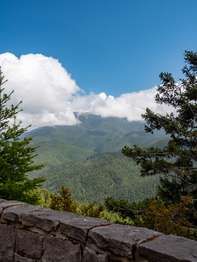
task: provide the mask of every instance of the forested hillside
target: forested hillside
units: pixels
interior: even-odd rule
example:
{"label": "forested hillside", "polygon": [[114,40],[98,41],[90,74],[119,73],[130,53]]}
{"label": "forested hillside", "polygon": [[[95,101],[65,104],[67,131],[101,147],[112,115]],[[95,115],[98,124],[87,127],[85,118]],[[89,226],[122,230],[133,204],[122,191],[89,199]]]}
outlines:
{"label": "forested hillside", "polygon": [[98,116],[88,115],[83,115],[78,118],[81,123],[75,126],[63,126],[45,127],[34,130],[31,133],[35,145],[39,147],[37,161],[44,163],[45,168],[40,171],[33,174],[34,176],[41,175],[48,177],[44,185],[49,189],[55,191],[62,185],[69,187],[72,191],[74,196],[79,200],[88,201],[103,201],[106,197],[111,196],[115,198],[122,198],[137,201],[154,195],[155,194],[158,181],[158,177],[150,177],[142,178],[139,174],[139,170],[134,161],[129,160],[120,153],[121,148],[126,144],[130,145],[135,144],[147,146],[154,145],[163,145],[167,140],[161,132],[154,135],[147,135],[144,131],[144,122],[129,122],[125,119],[115,118],[102,118]]}

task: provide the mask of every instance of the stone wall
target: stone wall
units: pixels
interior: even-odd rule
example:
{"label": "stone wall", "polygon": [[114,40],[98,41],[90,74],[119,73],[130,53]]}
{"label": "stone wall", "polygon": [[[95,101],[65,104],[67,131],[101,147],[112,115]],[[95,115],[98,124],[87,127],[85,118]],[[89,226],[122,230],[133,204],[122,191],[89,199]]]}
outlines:
{"label": "stone wall", "polygon": [[133,261],[144,262],[150,261],[157,262],[171,262],[179,261],[184,262],[193,261],[197,261],[197,242],[184,238],[171,235],[167,236],[151,230],[130,226],[114,224],[98,219],[79,216],[68,212],[57,212],[49,209],[45,209],[15,201],[10,201],[0,200],[0,262],[7,262],[11,261],[20,262],[31,262],[35,261],[50,262],[123,262]]}

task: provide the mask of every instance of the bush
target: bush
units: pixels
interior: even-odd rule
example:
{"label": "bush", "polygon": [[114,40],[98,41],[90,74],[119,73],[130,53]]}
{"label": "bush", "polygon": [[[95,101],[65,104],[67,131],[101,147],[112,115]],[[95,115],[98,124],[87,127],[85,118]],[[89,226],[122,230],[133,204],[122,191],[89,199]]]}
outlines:
{"label": "bush", "polygon": [[106,211],[108,210],[103,210],[100,215],[100,218],[102,218],[113,223],[125,224],[130,225],[134,225],[134,223],[132,219],[128,217],[123,217],[118,213],[112,212]]}
{"label": "bush", "polygon": [[104,207],[101,205],[94,203],[79,203],[76,209],[76,213],[80,214],[81,215],[93,217],[100,217],[101,212],[104,210]]}
{"label": "bush", "polygon": [[76,212],[77,203],[73,199],[71,195],[71,193],[69,189],[64,187],[61,187],[59,191],[57,193],[51,194],[50,208],[57,210],[64,211]]}
{"label": "bush", "polygon": [[186,197],[182,197],[180,202],[179,203],[171,204],[167,204],[164,202],[160,200],[154,200],[149,203],[143,215],[142,216],[142,225],[155,230],[162,232],[166,234],[172,234],[181,235],[186,237],[195,238],[195,237],[191,235],[194,233],[194,229],[193,231],[191,227],[192,226],[188,218],[190,214],[190,210],[192,203],[192,198],[189,196],[184,196]]}

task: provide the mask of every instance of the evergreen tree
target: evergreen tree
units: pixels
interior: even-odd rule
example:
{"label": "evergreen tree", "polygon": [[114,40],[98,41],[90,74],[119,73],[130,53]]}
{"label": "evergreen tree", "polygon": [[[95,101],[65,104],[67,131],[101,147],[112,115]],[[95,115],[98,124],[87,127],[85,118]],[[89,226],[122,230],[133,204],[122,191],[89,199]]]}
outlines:
{"label": "evergreen tree", "polygon": [[125,146],[122,150],[123,154],[136,160],[137,164],[141,165],[141,175],[150,175],[161,174],[161,184],[159,190],[159,196],[164,200],[170,202],[179,201],[183,195],[191,195],[195,200],[197,197],[197,52],[185,51],[185,65],[182,71],[183,71],[184,79],[180,79],[177,83],[170,73],[160,73],[161,84],[158,87],[155,99],[156,103],[168,105],[172,108],[172,112],[164,115],[156,113],[147,108],[145,114],[141,116],[146,120],[145,131],[152,134],[154,131],[163,129],[169,138],[168,144],[163,148],[144,148],[136,146],[131,147]]}
{"label": "evergreen tree", "polygon": [[6,94],[5,90],[4,85],[6,81],[0,68],[0,198],[9,199],[9,200],[13,199],[18,200],[34,203],[38,200],[38,196],[35,192],[35,189],[39,187],[44,180],[41,178],[29,179],[27,173],[39,169],[43,166],[39,165],[35,165],[33,160],[35,156],[35,148],[30,145],[31,141],[31,137],[24,137],[23,134],[27,131],[28,127],[26,128],[21,127],[21,122],[16,120],[17,114],[21,111],[20,106],[21,102],[15,105],[11,104],[10,101],[13,91]]}

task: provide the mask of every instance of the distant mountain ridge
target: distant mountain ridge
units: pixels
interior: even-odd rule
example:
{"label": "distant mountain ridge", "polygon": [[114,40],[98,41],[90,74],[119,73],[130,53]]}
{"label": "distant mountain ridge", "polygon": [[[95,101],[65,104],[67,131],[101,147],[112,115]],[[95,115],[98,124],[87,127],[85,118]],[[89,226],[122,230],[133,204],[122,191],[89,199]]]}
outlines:
{"label": "distant mountain ridge", "polygon": [[[81,124],[73,126],[64,126],[44,127],[36,129],[30,132],[33,139],[34,145],[39,146],[37,162],[43,162],[46,168],[32,175],[43,175],[47,177],[46,186],[51,190],[56,190],[59,186],[64,185],[71,188],[75,197],[80,200],[87,201],[103,201],[104,197],[111,196],[120,198],[123,197],[132,200],[139,200],[154,195],[158,182],[158,178],[143,178],[139,176],[139,169],[133,161],[123,156],[120,152],[122,147],[126,144],[130,145],[135,144],[146,146],[164,145],[167,140],[163,133],[159,132],[153,135],[144,133],[144,123],[141,121],[130,122],[125,119],[112,117],[103,118],[99,116],[85,114],[77,116]],[[147,182],[149,185],[147,191]],[[141,190],[138,186],[141,185]]]}

